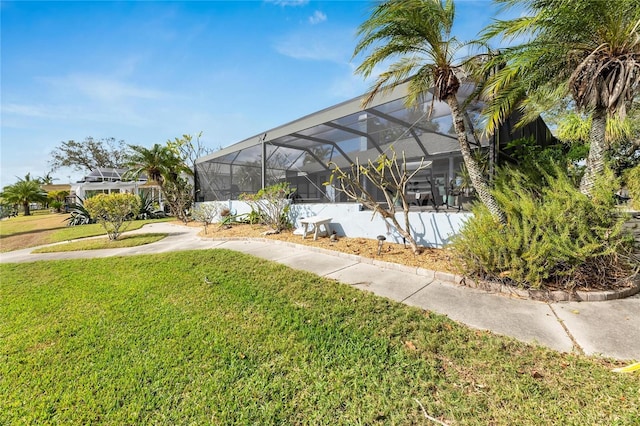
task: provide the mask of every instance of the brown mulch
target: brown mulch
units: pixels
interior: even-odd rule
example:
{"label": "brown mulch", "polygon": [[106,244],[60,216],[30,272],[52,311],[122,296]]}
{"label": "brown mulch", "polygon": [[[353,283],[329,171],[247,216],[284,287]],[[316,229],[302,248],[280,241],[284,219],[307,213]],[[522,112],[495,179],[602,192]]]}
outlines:
{"label": "brown mulch", "polygon": [[235,224],[229,228],[221,227],[217,224],[208,225],[206,235],[201,223],[191,221],[187,226],[195,226],[203,228],[199,235],[203,237],[220,238],[262,238],[268,240],[276,240],[305,245],[352,254],[407,266],[454,273],[455,269],[452,263],[453,257],[450,251],[446,249],[435,249],[425,248],[421,254],[415,255],[409,246],[405,247],[401,244],[384,242],[380,255],[377,254],[379,241],[370,239],[360,238],[338,237],[336,241],[331,241],[330,237],[320,237],[315,242],[311,236],[303,239],[301,235],[295,235],[290,231],[284,231],[278,234],[265,235],[269,228],[261,225]]}

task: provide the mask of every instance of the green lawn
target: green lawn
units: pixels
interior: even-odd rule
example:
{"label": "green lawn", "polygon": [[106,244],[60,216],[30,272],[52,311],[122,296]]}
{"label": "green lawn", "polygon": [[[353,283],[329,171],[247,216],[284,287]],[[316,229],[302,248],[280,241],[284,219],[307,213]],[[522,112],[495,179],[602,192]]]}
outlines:
{"label": "green lawn", "polygon": [[[41,245],[95,236],[106,235],[104,228],[99,224],[82,225],[69,227],[65,219],[70,216],[66,214],[51,213],[47,211],[38,211],[30,216],[20,216],[0,221],[0,252],[4,252]],[[139,220],[130,222],[126,230],[130,231],[138,229],[146,224],[176,220],[170,217],[161,219]]]}
{"label": "green lawn", "polygon": [[32,253],[44,253],[63,252],[85,250],[94,250],[116,248],[121,248],[139,246],[149,244],[165,238],[168,234],[163,233],[144,233],[146,234],[122,235],[116,240],[109,240],[109,237],[84,239],[77,241],[73,241],[68,243],[42,247],[32,251]]}
{"label": "green lawn", "polygon": [[[102,224],[94,224],[84,225],[69,227],[64,227],[57,230],[51,237],[51,243],[65,241],[93,236],[106,235],[106,232]],[[147,224],[175,220],[174,218],[165,218],[161,219],[137,220],[129,222],[126,231],[136,230]]]}
{"label": "green lawn", "polygon": [[0,424],[239,424],[243,425],[352,424],[429,424],[417,401],[423,405],[427,413],[451,425],[540,425],[544,424],[607,425],[640,424],[640,376],[610,373],[615,363],[600,359],[557,353],[458,325],[444,317],[402,305],[313,275],[231,251],[209,250],[145,256],[0,265]]}

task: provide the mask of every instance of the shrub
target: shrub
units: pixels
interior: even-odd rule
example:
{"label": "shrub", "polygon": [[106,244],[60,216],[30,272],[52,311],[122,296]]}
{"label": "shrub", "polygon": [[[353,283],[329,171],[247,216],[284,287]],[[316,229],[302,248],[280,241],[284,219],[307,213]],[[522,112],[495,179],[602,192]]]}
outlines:
{"label": "shrub", "polygon": [[480,204],[473,207],[473,216],[452,243],[458,255],[463,272],[475,278],[498,280],[502,282],[527,288],[555,287],[569,290],[577,286],[582,287],[596,286],[609,287],[617,284],[621,279],[631,275],[630,253],[632,240],[623,230],[624,218],[617,217],[612,194],[617,182],[610,171],[599,181],[594,196],[590,199],[579,192],[563,170],[556,167],[552,173],[544,173],[543,181],[533,181],[522,173],[511,169],[504,169],[496,184],[495,196],[507,215],[507,224],[503,226],[498,225],[485,207]]}
{"label": "shrub", "polygon": [[84,200],[77,196],[78,202],[74,203],[69,206],[70,217],[64,220],[68,222],[66,226],[75,226],[95,223],[94,219],[84,206]]}
{"label": "shrub", "polygon": [[99,194],[89,199],[85,200],[84,205],[88,212],[103,226],[107,233],[110,240],[116,240],[121,233],[126,229],[128,223],[134,216],[140,207],[140,198],[136,195],[128,193],[115,193],[111,194]]}
{"label": "shrub", "polygon": [[157,212],[156,203],[150,194],[146,192],[142,192],[138,194],[140,201],[140,206],[135,215],[135,219],[143,220],[148,219],[152,219],[157,217],[156,210]]}
{"label": "shrub", "polygon": [[635,210],[640,210],[640,165],[626,171],[625,174],[626,185],[629,192],[629,196],[631,197],[631,205]]}
{"label": "shrub", "polygon": [[220,206],[215,203],[202,203],[193,210],[192,217],[194,220],[202,223],[206,234],[208,225],[214,222],[220,214]]}
{"label": "shrub", "polygon": [[57,213],[60,213],[62,209],[63,205],[64,204],[60,201],[51,201],[49,204],[50,208],[54,209]]}
{"label": "shrub", "polygon": [[252,212],[248,217],[257,218],[261,218],[264,224],[272,228],[274,232],[279,232],[292,226],[288,214],[290,202],[289,196],[292,192],[288,183],[282,182],[262,189],[255,194],[241,194],[240,199],[247,202],[252,207]]}

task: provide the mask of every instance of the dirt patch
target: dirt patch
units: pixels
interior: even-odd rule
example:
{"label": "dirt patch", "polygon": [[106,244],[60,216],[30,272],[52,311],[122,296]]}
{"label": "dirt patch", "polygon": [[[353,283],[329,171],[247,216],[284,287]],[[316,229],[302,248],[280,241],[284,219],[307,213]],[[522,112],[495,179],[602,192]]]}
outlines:
{"label": "dirt patch", "polygon": [[16,230],[9,235],[4,232],[0,239],[0,252],[6,252],[50,243],[50,236],[58,229],[66,227],[66,223],[64,220],[67,215],[51,214],[49,215],[35,215],[32,217],[27,217],[21,216],[14,218],[3,219],[0,223],[0,228]]}

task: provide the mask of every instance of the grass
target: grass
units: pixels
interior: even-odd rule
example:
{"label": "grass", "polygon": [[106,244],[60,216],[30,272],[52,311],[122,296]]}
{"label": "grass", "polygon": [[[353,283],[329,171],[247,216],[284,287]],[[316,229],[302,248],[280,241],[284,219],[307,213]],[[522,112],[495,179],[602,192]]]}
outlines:
{"label": "grass", "polygon": [[4,219],[0,221],[0,237],[7,237],[12,235],[21,234],[34,231],[40,231],[58,228],[64,225],[64,218],[68,217],[68,215],[57,214],[47,211],[41,210],[39,211],[33,211],[31,216],[25,216],[21,215],[16,217]]}
{"label": "grass", "polygon": [[[64,214],[51,213],[48,211],[38,211],[30,216],[20,216],[0,221],[0,253],[18,249],[94,236],[107,235],[101,224],[93,224],[68,227],[65,220],[70,215]],[[129,231],[139,229],[146,224],[151,223],[175,220],[174,218],[165,218],[161,219],[141,220],[132,221],[127,229]]]}
{"label": "grass", "polygon": [[612,374],[613,361],[555,352],[461,326],[441,316],[387,300],[317,276],[223,249],[103,259],[0,264],[0,424],[263,424],[428,424],[417,401],[422,403],[427,413],[449,424],[482,425],[594,424],[627,425],[640,423],[640,388],[637,375]]}
{"label": "grass", "polygon": [[33,250],[32,253],[48,253],[87,250],[94,250],[103,249],[122,248],[138,246],[149,244],[165,238],[168,234],[164,233],[145,233],[147,234],[126,235],[122,235],[115,241],[107,239],[109,237],[94,239],[88,239],[50,246],[43,247]]}

